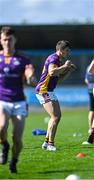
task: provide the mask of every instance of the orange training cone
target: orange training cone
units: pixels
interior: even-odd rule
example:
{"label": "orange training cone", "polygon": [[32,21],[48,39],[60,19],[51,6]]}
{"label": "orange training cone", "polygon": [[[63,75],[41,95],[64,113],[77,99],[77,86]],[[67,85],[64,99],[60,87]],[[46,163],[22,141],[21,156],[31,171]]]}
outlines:
{"label": "orange training cone", "polygon": [[83,153],[79,153],[79,155],[78,153],[76,157],[78,158],[85,157],[87,155]]}

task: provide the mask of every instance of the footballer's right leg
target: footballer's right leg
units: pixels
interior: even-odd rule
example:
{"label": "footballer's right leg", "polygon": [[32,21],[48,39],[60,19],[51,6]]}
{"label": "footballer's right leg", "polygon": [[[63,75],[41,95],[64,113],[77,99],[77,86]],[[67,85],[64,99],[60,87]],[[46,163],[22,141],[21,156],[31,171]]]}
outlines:
{"label": "footballer's right leg", "polygon": [[90,133],[88,138],[87,141],[86,141],[81,144],[93,144],[94,140],[94,121],[93,119],[92,128],[90,129]]}
{"label": "footballer's right leg", "polygon": [[8,159],[9,145],[9,144],[7,140],[7,131],[9,122],[9,118],[7,117],[9,117],[7,112],[5,110],[5,105],[4,104],[0,102],[0,143],[2,148],[0,156],[0,164],[6,164]]}

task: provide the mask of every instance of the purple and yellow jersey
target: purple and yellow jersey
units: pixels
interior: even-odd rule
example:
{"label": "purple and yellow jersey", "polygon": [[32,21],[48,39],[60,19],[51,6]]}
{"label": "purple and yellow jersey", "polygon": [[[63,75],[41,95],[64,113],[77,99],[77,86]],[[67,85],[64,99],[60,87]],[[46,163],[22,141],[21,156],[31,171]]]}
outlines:
{"label": "purple and yellow jersey", "polygon": [[35,92],[38,93],[45,93],[49,91],[50,92],[52,92],[55,88],[57,84],[58,80],[58,76],[50,76],[48,73],[48,69],[50,64],[54,64],[58,66],[58,67],[60,66],[60,62],[59,58],[55,52],[54,54],[53,54],[49,56],[48,57],[46,60],[44,65],[42,74],[39,82],[36,87]]}
{"label": "purple and yellow jersey", "polygon": [[25,68],[26,65],[31,64],[30,61],[31,60],[27,58],[22,55],[17,53],[17,52],[12,56],[4,56],[4,55],[1,51],[0,53],[0,100],[6,101],[8,102],[12,102],[21,101],[25,100],[23,89],[23,79]]}

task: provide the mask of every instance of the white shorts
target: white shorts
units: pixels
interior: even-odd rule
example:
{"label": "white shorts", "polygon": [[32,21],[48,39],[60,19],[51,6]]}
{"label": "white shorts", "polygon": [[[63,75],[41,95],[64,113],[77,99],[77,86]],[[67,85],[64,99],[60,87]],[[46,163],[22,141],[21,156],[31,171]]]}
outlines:
{"label": "white shorts", "polygon": [[53,101],[58,101],[58,100],[54,92],[46,92],[48,93],[39,94],[41,93],[37,94],[36,95],[37,99],[39,100],[40,104],[45,104],[45,103],[55,100]]}
{"label": "white shorts", "polygon": [[28,112],[27,108],[27,104],[26,101],[21,101],[12,103],[10,102],[0,101],[0,108],[2,109],[7,113],[8,113],[9,116],[19,116],[17,115],[21,116],[25,116],[23,117],[27,116]]}

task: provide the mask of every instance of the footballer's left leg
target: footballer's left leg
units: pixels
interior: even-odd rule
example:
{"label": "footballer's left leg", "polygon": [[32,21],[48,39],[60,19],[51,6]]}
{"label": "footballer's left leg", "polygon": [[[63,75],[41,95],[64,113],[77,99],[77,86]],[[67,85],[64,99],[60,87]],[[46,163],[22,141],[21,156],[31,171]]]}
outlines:
{"label": "footballer's left leg", "polygon": [[23,116],[16,116],[12,119],[13,127],[13,141],[12,152],[12,156],[9,167],[11,173],[17,173],[17,164],[20,153],[22,149],[22,137],[24,129],[25,119]]}
{"label": "footballer's left leg", "polygon": [[88,145],[89,144],[93,144],[94,136],[94,100],[93,93],[90,92],[89,95],[90,109],[89,108],[88,119],[88,124],[89,128],[88,132],[89,136],[86,142],[85,140],[82,144],[86,145],[84,144]]}
{"label": "footballer's left leg", "polygon": [[88,138],[88,142],[92,144],[93,144],[94,138],[94,118],[93,120],[91,130],[91,132]]}
{"label": "footballer's left leg", "polygon": [[12,153],[12,157],[10,162],[9,167],[11,173],[17,173],[17,164],[20,153],[22,149],[23,144],[22,143],[22,139],[25,123],[25,119],[28,113],[27,110],[27,106],[25,101],[20,101],[22,102],[15,102],[13,108],[14,106],[13,111],[12,117],[13,131],[13,138],[12,136],[13,140]]}
{"label": "footballer's left leg", "polygon": [[89,136],[87,142],[93,144],[94,136],[94,98],[93,93],[89,93],[90,103],[90,109],[88,115],[88,116],[89,130],[89,132],[88,130]]}
{"label": "footballer's left leg", "polygon": [[59,102],[56,100],[57,101],[53,100],[51,101],[50,101],[47,103],[43,104],[43,106],[46,111],[50,116],[50,119],[48,125],[47,131],[49,140],[48,139],[48,143],[47,150],[51,151],[55,151],[56,149],[56,147],[54,145],[54,141],[57,129],[57,127],[61,117],[61,112]]}

